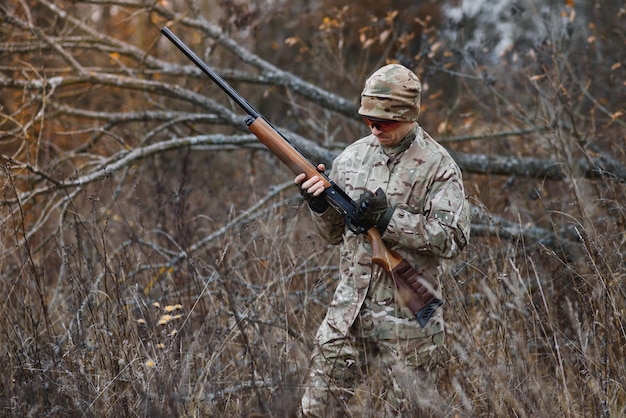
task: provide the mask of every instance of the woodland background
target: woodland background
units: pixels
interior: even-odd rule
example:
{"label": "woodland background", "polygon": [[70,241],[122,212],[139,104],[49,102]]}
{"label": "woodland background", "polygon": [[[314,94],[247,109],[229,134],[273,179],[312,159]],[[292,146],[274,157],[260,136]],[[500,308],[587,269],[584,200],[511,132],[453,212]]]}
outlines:
{"label": "woodland background", "polygon": [[[446,264],[451,276],[443,284],[446,297],[447,347],[435,408],[438,416],[617,417],[626,414],[625,313],[626,169],[626,9],[622,1],[578,0],[411,1],[207,0],[4,0],[0,5],[0,346],[0,415],[14,416],[290,416],[297,409],[314,335],[337,282],[337,250],[318,238],[290,174],[246,129],[242,111],[158,32],[166,24],[313,161],[329,164],[342,148],[367,131],[356,115],[359,93],[368,74],[387,62],[400,62],[415,70],[424,84],[421,125],[451,151],[461,166],[473,213],[471,244],[461,257]],[[375,400],[376,379],[363,383],[352,403],[355,416],[367,416]]]}

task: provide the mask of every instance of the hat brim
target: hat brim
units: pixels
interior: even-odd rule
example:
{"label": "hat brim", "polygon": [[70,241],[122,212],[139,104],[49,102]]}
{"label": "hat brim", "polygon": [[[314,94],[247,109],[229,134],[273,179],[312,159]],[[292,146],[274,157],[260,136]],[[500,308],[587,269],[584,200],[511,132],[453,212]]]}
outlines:
{"label": "hat brim", "polygon": [[391,99],[368,96],[363,95],[361,99],[361,105],[358,111],[359,115],[367,117],[374,120],[375,119],[386,121],[395,121],[410,122],[417,121],[419,116],[419,102],[408,106],[406,103]]}

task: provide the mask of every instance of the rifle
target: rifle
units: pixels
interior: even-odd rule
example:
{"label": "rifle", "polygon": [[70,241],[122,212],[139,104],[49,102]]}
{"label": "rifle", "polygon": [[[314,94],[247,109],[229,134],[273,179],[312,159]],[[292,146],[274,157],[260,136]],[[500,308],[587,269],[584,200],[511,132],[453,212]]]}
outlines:
{"label": "rifle", "polygon": [[324,196],[331,206],[344,216],[347,227],[355,234],[366,234],[372,248],[372,262],[381,267],[390,274],[397,288],[401,300],[415,316],[420,326],[424,327],[437,308],[444,302],[436,296],[436,286],[430,283],[396,252],[386,247],[377,228],[357,219],[356,214],[357,204],[338,186],[328,177],[317,169],[316,165],[306,157],[295,147],[224,80],[205,63],[165,26],[160,32],[165,36],[248,114],[244,121],[251,132],[296,175],[303,173],[309,178],[316,176],[320,177],[325,185]]}

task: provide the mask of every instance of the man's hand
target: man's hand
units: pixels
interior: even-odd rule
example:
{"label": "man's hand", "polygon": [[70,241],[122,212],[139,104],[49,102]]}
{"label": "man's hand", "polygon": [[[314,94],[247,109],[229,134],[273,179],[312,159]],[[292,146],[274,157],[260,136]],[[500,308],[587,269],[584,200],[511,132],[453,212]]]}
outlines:
{"label": "man's hand", "polygon": [[356,216],[358,220],[375,226],[379,231],[381,235],[385,232],[395,208],[391,207],[388,207],[386,196],[384,192],[381,188],[378,188],[375,194],[368,190],[362,194],[356,203]]}
{"label": "man's hand", "polygon": [[[294,179],[294,183],[299,186],[300,191],[303,197],[307,202],[310,208],[315,212],[322,213],[329,207],[329,204],[325,198],[321,195],[326,187],[320,176],[314,176],[308,179],[304,173],[301,173]],[[319,164],[317,168],[319,172],[325,172],[325,164]]]}

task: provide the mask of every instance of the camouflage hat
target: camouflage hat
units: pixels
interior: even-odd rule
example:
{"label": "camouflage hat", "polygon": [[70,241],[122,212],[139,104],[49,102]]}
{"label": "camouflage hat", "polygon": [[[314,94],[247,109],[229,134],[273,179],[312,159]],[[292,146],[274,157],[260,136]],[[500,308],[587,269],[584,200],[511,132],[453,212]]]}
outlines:
{"label": "camouflage hat", "polygon": [[361,97],[361,105],[358,112],[361,115],[376,119],[393,120],[408,122],[418,121],[420,110],[421,84],[418,78],[411,70],[400,64],[390,64],[379,69],[367,79]]}

